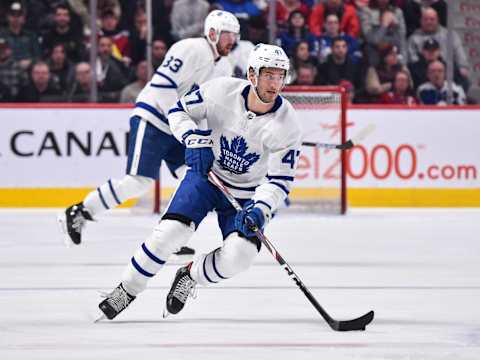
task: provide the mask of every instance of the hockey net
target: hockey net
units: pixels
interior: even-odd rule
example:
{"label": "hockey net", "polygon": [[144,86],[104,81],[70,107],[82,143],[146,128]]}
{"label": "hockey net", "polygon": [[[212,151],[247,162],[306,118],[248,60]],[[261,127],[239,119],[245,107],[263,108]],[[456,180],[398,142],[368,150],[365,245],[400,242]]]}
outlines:
{"label": "hockey net", "polygon": [[[298,161],[297,173],[293,189],[289,197],[288,206],[281,211],[304,211],[329,214],[344,214],[347,208],[346,199],[345,155],[343,151],[318,148],[307,146],[302,146],[302,151]],[[339,87],[299,86],[291,86],[284,89],[282,94],[296,109],[304,131],[303,141],[307,142],[340,144],[346,141],[346,95],[343,89]],[[162,165],[160,179],[149,193],[137,202],[134,211],[139,212],[161,212],[171,198],[177,181],[172,179],[167,168]]]}

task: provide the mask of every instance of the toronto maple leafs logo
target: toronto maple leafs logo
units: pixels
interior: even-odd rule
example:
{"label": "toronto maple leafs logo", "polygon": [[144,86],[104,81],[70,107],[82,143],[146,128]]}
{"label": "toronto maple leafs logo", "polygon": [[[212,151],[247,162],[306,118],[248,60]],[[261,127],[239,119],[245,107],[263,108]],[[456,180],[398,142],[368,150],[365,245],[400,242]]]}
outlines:
{"label": "toronto maple leafs logo", "polygon": [[235,174],[243,174],[247,173],[251,165],[258,161],[260,155],[253,153],[247,153],[248,146],[244,138],[240,136],[234,137],[230,144],[225,136],[222,135],[220,140],[221,150],[221,155],[218,162],[222,168]]}

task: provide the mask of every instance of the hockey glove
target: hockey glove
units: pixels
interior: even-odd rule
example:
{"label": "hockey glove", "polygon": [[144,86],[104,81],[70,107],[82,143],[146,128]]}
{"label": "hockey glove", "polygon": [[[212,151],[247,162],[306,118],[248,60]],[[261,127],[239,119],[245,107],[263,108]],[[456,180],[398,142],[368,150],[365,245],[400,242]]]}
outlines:
{"label": "hockey glove", "polygon": [[264,212],[261,208],[256,205],[251,199],[250,201],[246,202],[242,210],[238,212],[235,218],[235,225],[236,229],[240,232],[246,237],[251,237],[255,236],[255,230],[259,230],[262,231],[265,225],[266,219],[267,218]]}
{"label": "hockey glove", "polygon": [[186,165],[190,167],[192,171],[206,176],[213,164],[214,156],[212,148],[213,144],[213,140],[210,138],[211,130],[190,130],[183,135],[183,141],[186,147],[185,158]]}

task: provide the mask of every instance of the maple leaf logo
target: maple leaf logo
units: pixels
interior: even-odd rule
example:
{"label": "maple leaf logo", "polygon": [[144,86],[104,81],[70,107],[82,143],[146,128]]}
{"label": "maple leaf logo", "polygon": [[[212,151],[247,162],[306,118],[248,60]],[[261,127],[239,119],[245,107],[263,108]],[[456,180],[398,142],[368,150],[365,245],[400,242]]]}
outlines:
{"label": "maple leaf logo", "polygon": [[221,151],[220,159],[217,161],[222,168],[234,174],[243,174],[247,173],[249,169],[260,157],[260,155],[253,153],[247,153],[248,146],[244,138],[240,136],[233,137],[231,144],[223,134],[220,139]]}

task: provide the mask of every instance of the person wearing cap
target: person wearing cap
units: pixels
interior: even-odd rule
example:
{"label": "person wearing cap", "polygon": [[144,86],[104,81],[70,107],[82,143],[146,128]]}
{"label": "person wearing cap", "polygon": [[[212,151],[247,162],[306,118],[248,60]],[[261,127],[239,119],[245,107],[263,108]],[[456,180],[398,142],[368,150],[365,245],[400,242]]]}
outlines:
{"label": "person wearing cap", "polygon": [[[428,81],[419,86],[417,93],[417,97],[420,101],[421,104],[430,105],[448,105],[448,85],[446,79],[446,67],[441,61],[436,60],[429,63],[427,73]],[[452,85],[452,105],[462,105],[466,104],[466,97],[465,93],[461,87],[454,82]]]}
{"label": "person wearing cap", "polygon": [[20,2],[13,2],[8,9],[7,17],[8,27],[0,31],[0,36],[8,41],[10,47],[12,52],[12,58],[17,61],[19,61],[21,66],[25,69],[29,67],[33,61],[40,57],[40,48],[37,36],[33,33],[24,29],[26,18],[25,10]]}
{"label": "person wearing cap", "polygon": [[[426,8],[422,10],[421,23],[421,27],[414,32],[407,40],[408,54],[408,62],[414,62],[418,61],[424,43],[427,39],[432,38],[438,42],[442,58],[447,60],[447,45],[448,41],[447,34],[448,32],[446,28],[440,25],[437,13],[433,8]],[[459,68],[460,73],[465,77],[468,77],[469,71],[469,64],[466,53],[458,33],[452,31],[452,47],[454,62]]]}
{"label": "person wearing cap", "polygon": [[26,71],[22,67],[19,61],[14,60],[12,57],[12,51],[8,42],[4,37],[0,37],[0,83],[7,87],[11,96],[14,97],[16,96],[22,83],[26,81]]}
{"label": "person wearing cap", "polygon": [[[441,55],[440,45],[435,38],[427,38],[423,44],[421,52],[417,61],[409,63],[408,66],[411,73],[415,91],[422,84],[428,81],[427,74],[428,65],[432,62],[438,60],[445,62]],[[468,78],[464,77],[459,70],[458,65],[454,63],[454,81],[463,87],[465,91],[469,88],[469,82]]]}

